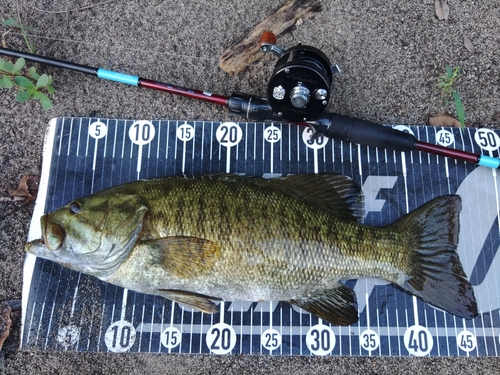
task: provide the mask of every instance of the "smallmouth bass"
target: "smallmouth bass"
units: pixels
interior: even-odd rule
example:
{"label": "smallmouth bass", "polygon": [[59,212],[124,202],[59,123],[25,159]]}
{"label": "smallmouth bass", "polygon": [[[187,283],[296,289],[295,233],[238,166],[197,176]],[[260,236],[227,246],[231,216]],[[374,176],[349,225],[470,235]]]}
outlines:
{"label": "smallmouth bass", "polygon": [[386,227],[373,227],[359,223],[363,216],[363,199],[359,189],[349,178],[333,174],[297,175],[272,179],[266,179],[224,174],[189,178],[173,177],[136,181],[102,191],[74,201],[41,217],[42,239],[26,243],[26,251],[96,277],[107,282],[139,292],[158,295],[207,313],[218,312],[218,307],[213,301],[287,301],[336,325],[349,325],[357,322],[358,316],[355,293],[340,280],[372,277],[384,279],[431,304],[463,318],[474,318],[478,313],[472,287],[463,270],[456,250],[459,231],[458,215],[461,209],[461,197],[454,195],[438,197]]}

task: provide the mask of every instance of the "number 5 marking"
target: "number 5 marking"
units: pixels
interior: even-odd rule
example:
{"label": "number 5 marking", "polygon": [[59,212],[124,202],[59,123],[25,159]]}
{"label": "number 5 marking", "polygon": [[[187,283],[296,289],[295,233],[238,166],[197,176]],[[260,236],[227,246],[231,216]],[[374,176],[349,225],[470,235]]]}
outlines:
{"label": "number 5 marking", "polygon": [[106,136],[107,134],[108,129],[106,125],[103,122],[97,121],[90,124],[89,129],[89,135],[95,139],[100,139]]}

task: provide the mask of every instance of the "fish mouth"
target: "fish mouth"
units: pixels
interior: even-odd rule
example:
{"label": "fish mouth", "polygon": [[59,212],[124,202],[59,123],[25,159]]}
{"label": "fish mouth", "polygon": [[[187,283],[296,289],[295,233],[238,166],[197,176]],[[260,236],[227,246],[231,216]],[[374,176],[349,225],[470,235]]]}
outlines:
{"label": "fish mouth", "polygon": [[53,251],[59,249],[62,245],[66,235],[64,228],[60,225],[54,222],[49,219],[49,215],[43,215],[41,218],[42,238],[40,239],[40,243],[44,244],[48,250]]}

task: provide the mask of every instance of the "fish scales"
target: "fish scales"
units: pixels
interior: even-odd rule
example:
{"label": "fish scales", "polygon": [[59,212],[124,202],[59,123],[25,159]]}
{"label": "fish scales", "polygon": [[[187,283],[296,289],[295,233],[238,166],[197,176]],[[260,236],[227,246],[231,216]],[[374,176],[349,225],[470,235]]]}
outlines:
{"label": "fish scales", "polygon": [[[391,266],[391,258],[397,257],[397,253],[389,250],[399,248],[390,232],[333,218],[322,207],[315,207],[284,195],[279,190],[251,187],[237,183],[228,184],[223,181],[206,179],[194,184],[190,180],[174,179],[171,187],[160,184],[151,185],[141,181],[136,183],[141,196],[147,197],[147,206],[152,208],[149,220],[156,225],[144,234],[146,239],[176,236],[192,236],[226,244],[222,248],[221,259],[204,272],[206,290],[217,287],[226,289],[229,281],[235,282],[235,273],[245,264],[245,273],[238,276],[246,294],[249,285],[259,286],[264,285],[277,290],[271,295],[261,295],[261,300],[298,298],[298,294],[292,295],[283,293],[283,288],[289,286],[295,291],[303,284],[316,283],[319,290],[333,285],[342,278],[356,278],[366,276],[375,276],[393,279],[398,267]],[[229,299],[240,299],[245,296],[234,294]],[[368,267],[373,268],[373,272],[369,273]]]}
{"label": "fish scales", "polygon": [[335,324],[352,324],[358,319],[354,292],[342,284],[341,280],[365,277],[377,277],[394,283],[409,292],[456,315],[469,318],[477,315],[477,307],[472,290],[456,254],[460,200],[456,195],[437,198],[387,227],[376,227],[360,224],[362,199],[359,189],[345,176],[327,175],[299,175],[269,180],[231,175],[217,175],[188,178],[177,177],[137,181],[81,198],[42,218],[44,240],[27,244],[27,251],[52,259],[72,268],[94,275],[108,282],[141,292],[163,296],[206,312],[217,312],[216,300],[288,301]]}

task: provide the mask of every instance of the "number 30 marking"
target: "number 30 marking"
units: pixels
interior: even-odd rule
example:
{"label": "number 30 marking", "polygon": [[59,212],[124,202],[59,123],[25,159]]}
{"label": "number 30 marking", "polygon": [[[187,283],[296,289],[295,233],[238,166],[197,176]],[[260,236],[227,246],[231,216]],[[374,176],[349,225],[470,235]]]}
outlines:
{"label": "number 30 marking", "polygon": [[306,344],[308,348],[313,354],[322,356],[327,355],[332,351],[336,343],[335,336],[331,328],[325,325],[321,324],[317,324],[309,329],[306,335]]}

